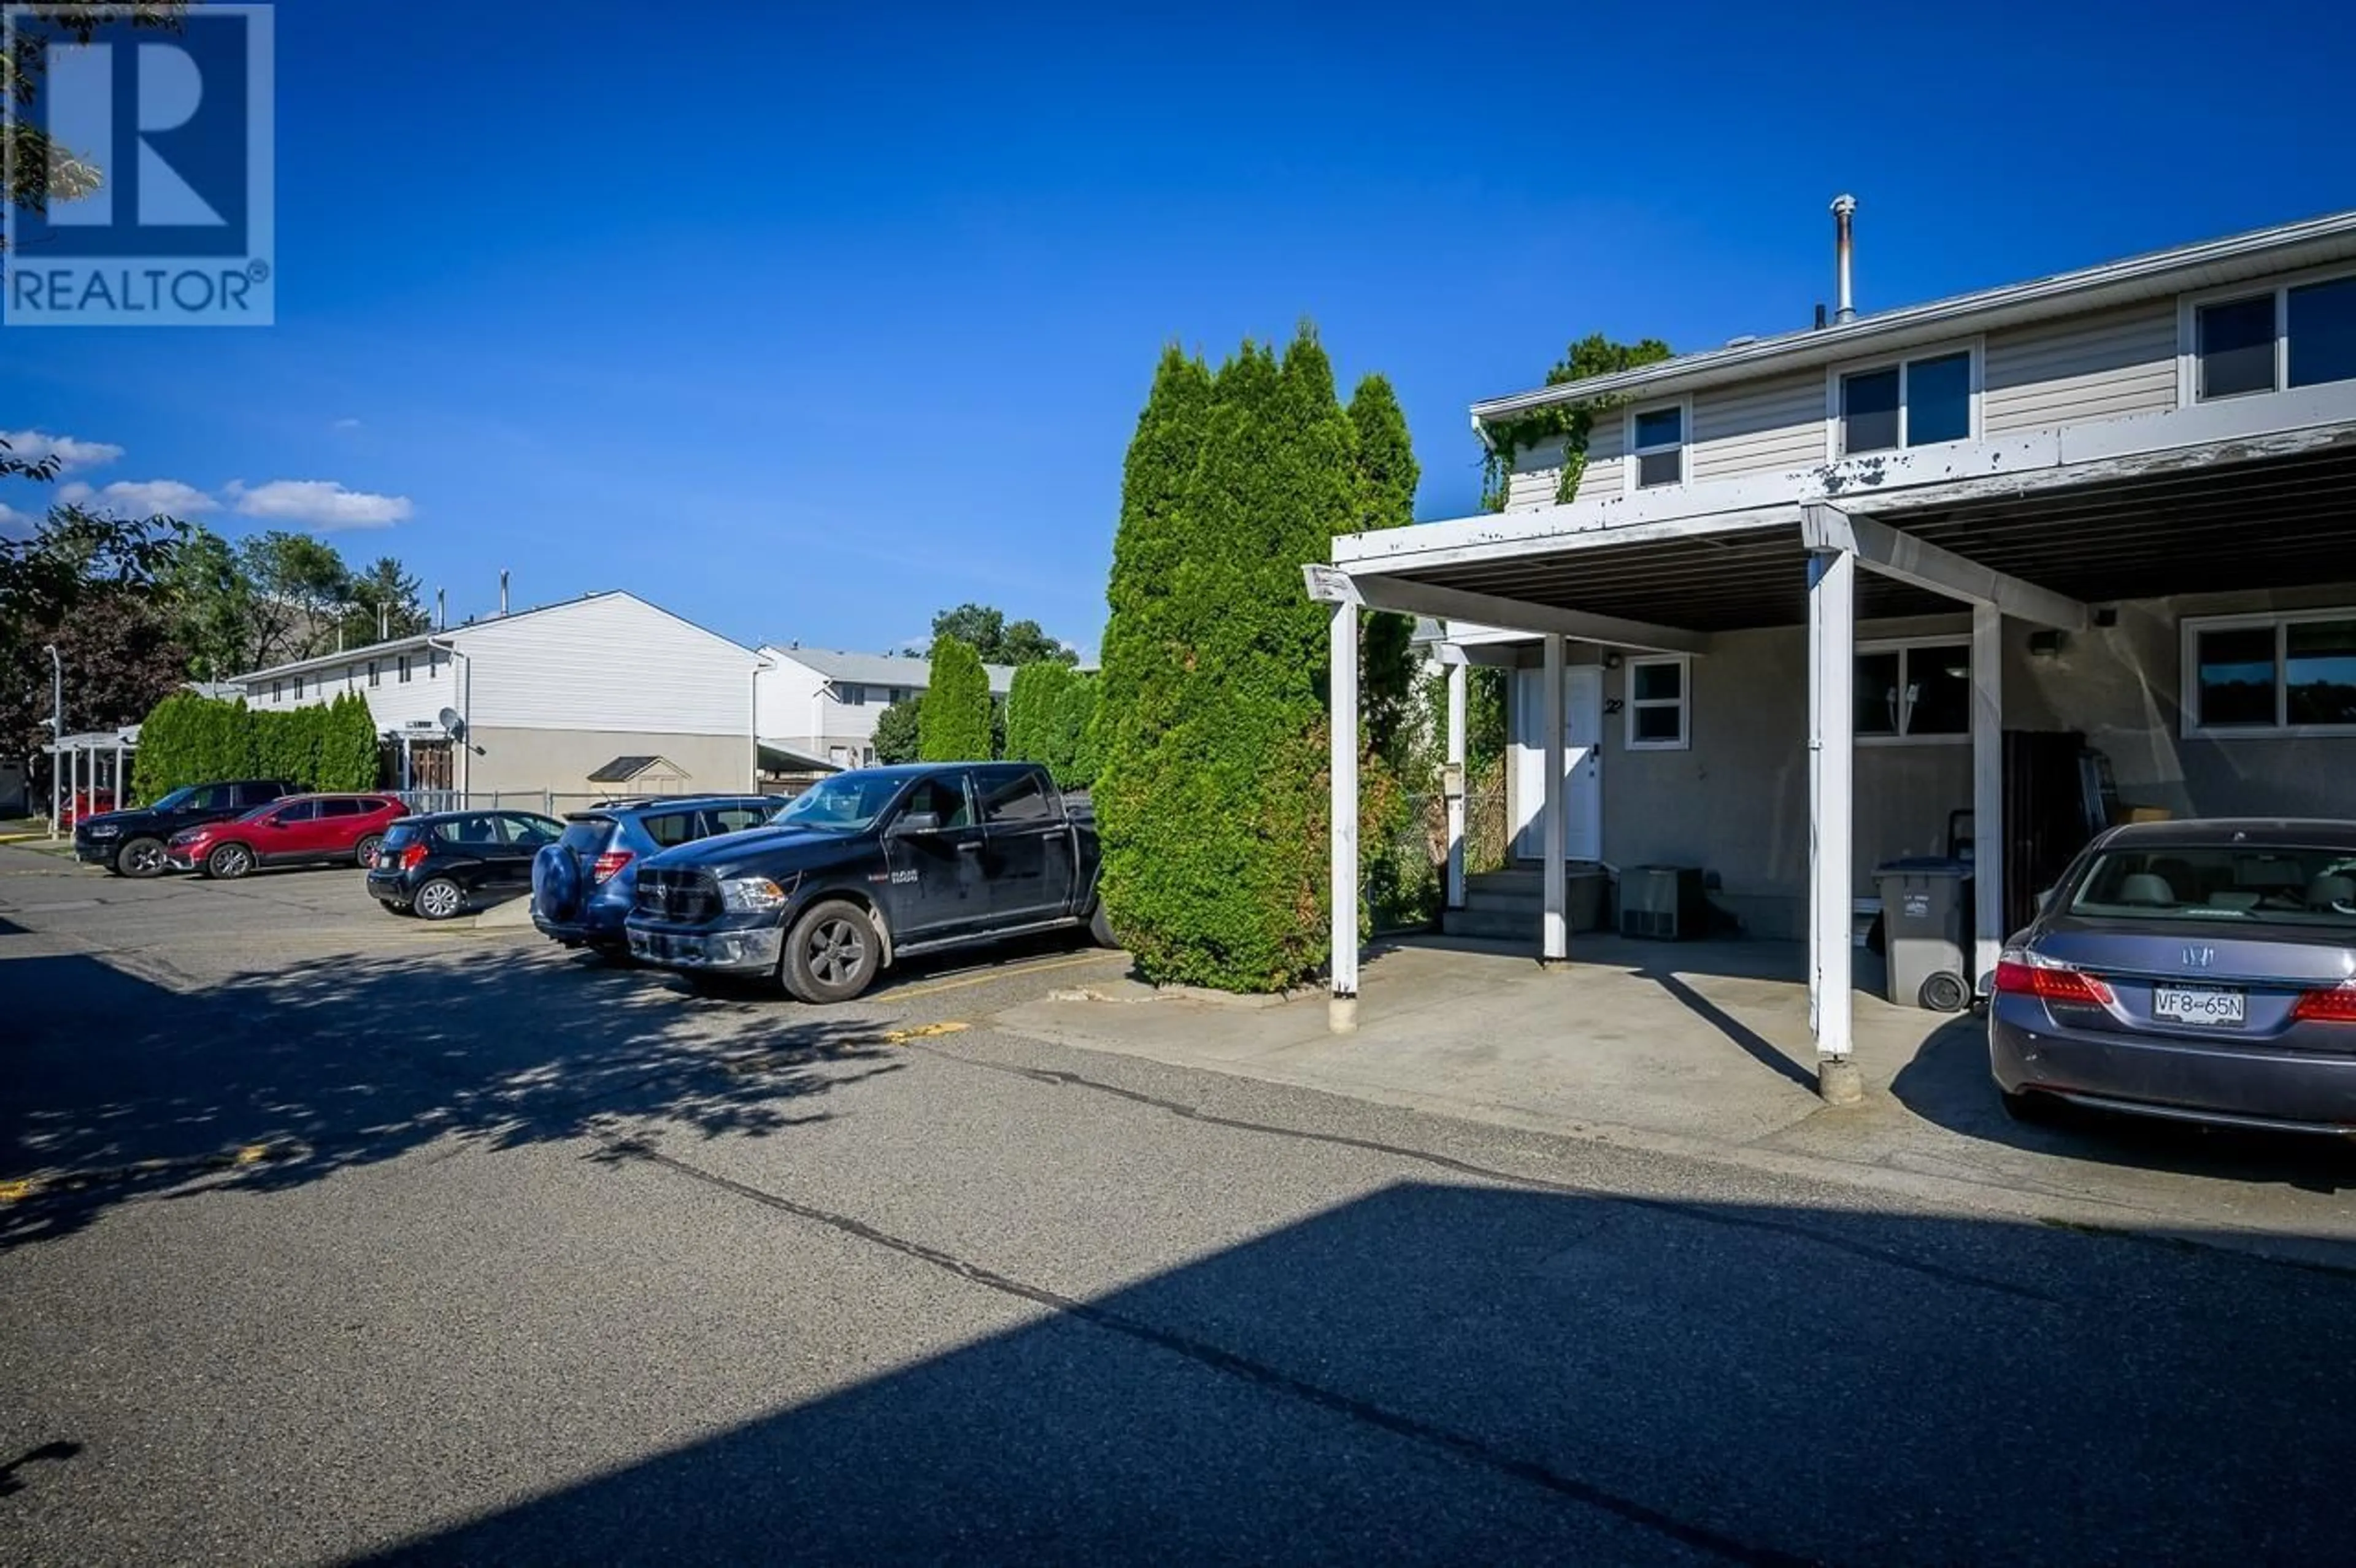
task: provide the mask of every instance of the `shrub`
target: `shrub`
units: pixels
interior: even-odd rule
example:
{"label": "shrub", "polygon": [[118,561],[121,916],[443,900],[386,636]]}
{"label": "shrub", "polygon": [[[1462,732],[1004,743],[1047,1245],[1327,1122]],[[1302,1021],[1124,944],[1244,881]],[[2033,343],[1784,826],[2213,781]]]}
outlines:
{"label": "shrub", "polygon": [[919,709],[920,759],[928,762],[988,760],[992,754],[992,710],[987,674],[976,650],[954,636],[937,637],[932,650],[929,682]]}

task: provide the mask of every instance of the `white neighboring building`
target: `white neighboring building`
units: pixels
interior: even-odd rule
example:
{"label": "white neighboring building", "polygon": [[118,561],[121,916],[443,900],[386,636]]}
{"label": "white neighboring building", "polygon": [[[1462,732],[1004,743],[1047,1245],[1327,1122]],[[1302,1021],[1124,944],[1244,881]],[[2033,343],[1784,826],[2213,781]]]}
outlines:
{"label": "white neighboring building", "polygon": [[[922,656],[879,655],[787,645],[764,645],[759,656],[766,663],[757,680],[757,731],[765,745],[840,768],[873,763],[873,737],[878,714],[887,705],[924,692],[928,683],[929,661]],[[1011,688],[1012,667],[985,665],[991,695],[1003,698]]]}
{"label": "white neighboring building", "polygon": [[[233,679],[253,709],[280,709],[327,702],[348,691],[363,696],[396,757],[389,771],[394,785],[485,792],[613,793],[592,777],[624,757],[660,757],[680,775],[679,791],[749,792],[755,784],[755,677],[760,658],[740,645],[622,591],[606,592],[252,672]],[[466,743],[454,747],[439,718],[446,709],[461,720]]]}

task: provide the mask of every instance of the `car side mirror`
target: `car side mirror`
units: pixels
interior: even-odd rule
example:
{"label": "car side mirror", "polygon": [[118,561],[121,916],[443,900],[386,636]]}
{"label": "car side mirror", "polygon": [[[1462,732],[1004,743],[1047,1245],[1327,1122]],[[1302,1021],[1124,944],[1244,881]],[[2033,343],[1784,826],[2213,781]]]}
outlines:
{"label": "car side mirror", "polygon": [[907,812],[898,818],[893,828],[894,836],[901,836],[937,832],[940,827],[940,818],[936,812]]}

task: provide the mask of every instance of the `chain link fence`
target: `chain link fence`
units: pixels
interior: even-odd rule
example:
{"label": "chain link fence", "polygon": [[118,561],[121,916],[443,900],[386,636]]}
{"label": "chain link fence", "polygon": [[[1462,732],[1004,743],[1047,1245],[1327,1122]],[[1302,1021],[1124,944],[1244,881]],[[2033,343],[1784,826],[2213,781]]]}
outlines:
{"label": "chain link fence", "polygon": [[[1449,840],[1447,799],[1441,793],[1409,795],[1387,828],[1376,836],[1364,853],[1364,882],[1372,933],[1380,934],[1430,929],[1438,924],[1443,903]],[[1501,774],[1489,781],[1494,787],[1469,791],[1465,800],[1465,869],[1468,877],[1505,868],[1510,852],[1511,829]]]}

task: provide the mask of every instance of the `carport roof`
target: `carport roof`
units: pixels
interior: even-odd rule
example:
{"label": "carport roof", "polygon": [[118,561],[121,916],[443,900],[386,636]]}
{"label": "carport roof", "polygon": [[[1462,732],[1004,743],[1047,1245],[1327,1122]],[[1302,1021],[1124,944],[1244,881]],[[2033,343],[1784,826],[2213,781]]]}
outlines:
{"label": "carport roof", "polygon": [[[2356,443],[2308,452],[1930,507],[1876,512],[1880,521],[1986,566],[2079,600],[2095,603],[2356,579]],[[1806,617],[1807,558],[1794,508],[1791,521],[1760,517],[1726,529],[1615,542],[1597,532],[1566,539],[1558,549],[1411,568],[1398,573],[1415,581],[1550,607],[1707,632],[1803,624]],[[1954,613],[1960,602],[1869,571],[1858,579],[1858,613],[1868,620]]]}

